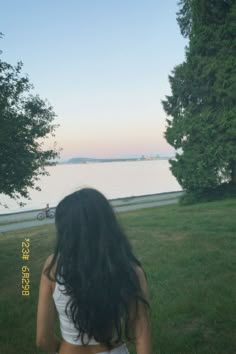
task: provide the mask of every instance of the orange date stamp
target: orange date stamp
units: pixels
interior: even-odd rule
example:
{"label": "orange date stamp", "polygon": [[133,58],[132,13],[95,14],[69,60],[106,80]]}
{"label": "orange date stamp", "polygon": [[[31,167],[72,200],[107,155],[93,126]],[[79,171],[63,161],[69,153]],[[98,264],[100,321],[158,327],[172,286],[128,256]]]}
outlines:
{"label": "orange date stamp", "polygon": [[27,238],[22,242],[22,247],[21,254],[22,252],[21,258],[26,262],[24,263],[26,264],[22,265],[21,272],[22,278],[21,276],[22,290],[22,296],[29,296],[30,294],[30,269],[28,263],[28,262],[30,258],[30,240],[31,239]]}

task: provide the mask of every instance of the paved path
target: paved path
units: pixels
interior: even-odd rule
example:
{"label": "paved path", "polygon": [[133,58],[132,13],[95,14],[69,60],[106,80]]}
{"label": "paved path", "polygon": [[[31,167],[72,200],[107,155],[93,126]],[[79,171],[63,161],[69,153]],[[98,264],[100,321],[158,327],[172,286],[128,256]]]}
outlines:
{"label": "paved path", "polygon": [[[172,193],[165,193],[153,195],[144,196],[136,197],[130,197],[111,201],[115,211],[118,212],[123,212],[135,210],[139,209],[156,207],[164,205],[176,204],[179,198],[183,192],[174,192]],[[37,220],[36,217],[39,211],[40,210],[35,211],[18,213],[13,214],[1,215],[0,218],[0,222],[14,222],[4,225],[0,225],[0,232],[4,232],[22,229],[37,226],[54,223],[54,219],[47,219],[40,221]]]}

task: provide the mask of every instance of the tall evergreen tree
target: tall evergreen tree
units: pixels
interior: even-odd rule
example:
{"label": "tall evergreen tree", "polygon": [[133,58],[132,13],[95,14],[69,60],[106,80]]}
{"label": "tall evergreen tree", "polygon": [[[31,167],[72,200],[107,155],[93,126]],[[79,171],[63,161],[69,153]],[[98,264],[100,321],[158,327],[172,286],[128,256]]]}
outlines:
{"label": "tall evergreen tree", "polygon": [[177,15],[177,19],[182,35],[190,40],[186,51],[186,58],[183,63],[175,67],[169,78],[172,94],[162,102],[164,109],[168,116],[165,135],[166,139],[177,151],[175,159],[170,161],[172,172],[182,187],[189,192],[202,192],[216,188],[226,182],[236,185],[236,0],[182,0],[179,4],[180,9]]}

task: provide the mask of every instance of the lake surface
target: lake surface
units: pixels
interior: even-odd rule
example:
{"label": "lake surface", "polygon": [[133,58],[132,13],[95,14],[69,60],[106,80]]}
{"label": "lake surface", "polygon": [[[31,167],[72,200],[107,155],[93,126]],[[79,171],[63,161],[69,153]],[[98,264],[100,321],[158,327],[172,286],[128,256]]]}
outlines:
{"label": "lake surface", "polygon": [[42,190],[41,192],[30,190],[31,200],[21,199],[27,202],[26,206],[21,208],[11,199],[1,194],[0,199],[1,203],[7,203],[9,208],[7,209],[0,205],[0,214],[44,208],[47,202],[52,206],[56,206],[61,199],[66,195],[82,187],[92,187],[97,189],[103,193],[108,199],[160,193],[166,192],[179,191],[182,189],[175,178],[171,173],[169,169],[169,164],[168,160],[153,160],[149,161],[136,161],[100,163],[82,164],[65,164],[48,167],[47,168],[51,176],[43,176],[38,184]]}

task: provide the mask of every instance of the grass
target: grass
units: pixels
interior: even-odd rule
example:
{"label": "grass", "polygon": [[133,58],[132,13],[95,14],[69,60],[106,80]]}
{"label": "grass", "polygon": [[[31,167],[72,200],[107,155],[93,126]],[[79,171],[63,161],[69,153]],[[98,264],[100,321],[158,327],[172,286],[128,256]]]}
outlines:
{"label": "grass", "polygon": [[[188,206],[166,206],[135,211],[119,214],[119,218],[127,232],[137,257],[141,260],[148,278],[152,312],[153,344],[154,354],[236,354],[236,237],[236,220],[235,216],[236,204],[236,199]],[[0,305],[0,354],[34,354],[43,352],[35,348],[35,326],[39,280],[42,266],[47,256],[52,252],[55,235],[54,225],[46,225],[40,227],[15,232],[1,233],[0,238],[0,258],[1,280]],[[30,297],[21,297],[21,266],[28,263],[30,268]],[[30,261],[21,260],[21,241],[30,237]]]}

